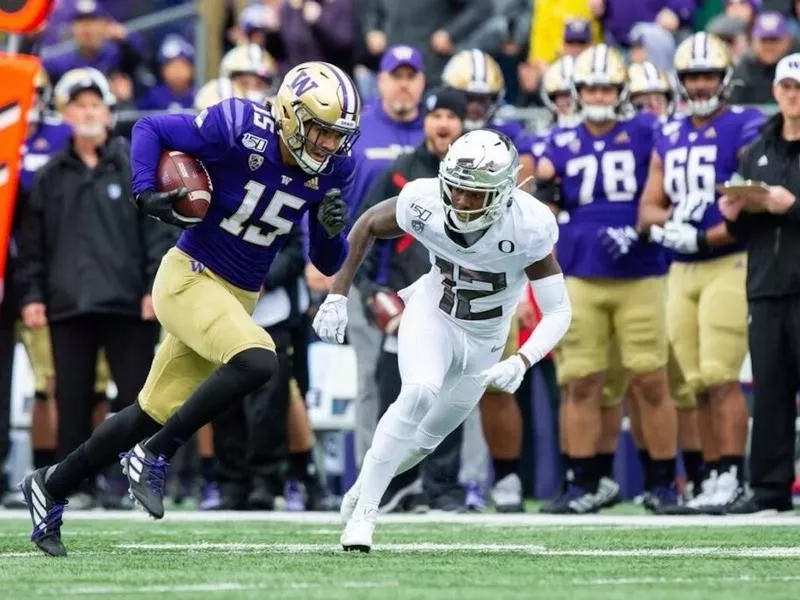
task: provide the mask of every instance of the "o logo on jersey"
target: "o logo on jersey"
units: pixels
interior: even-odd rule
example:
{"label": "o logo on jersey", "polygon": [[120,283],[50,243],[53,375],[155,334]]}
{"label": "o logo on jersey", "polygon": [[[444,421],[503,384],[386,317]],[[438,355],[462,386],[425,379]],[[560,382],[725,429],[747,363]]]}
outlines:
{"label": "o logo on jersey", "polygon": [[510,240],[501,240],[498,244],[499,251],[506,254],[510,254],[514,252],[515,248],[515,244]]}

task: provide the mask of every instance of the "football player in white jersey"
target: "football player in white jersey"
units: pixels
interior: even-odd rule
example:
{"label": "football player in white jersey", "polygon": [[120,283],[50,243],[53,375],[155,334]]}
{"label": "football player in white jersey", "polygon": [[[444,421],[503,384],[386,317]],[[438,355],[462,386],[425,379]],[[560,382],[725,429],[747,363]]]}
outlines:
{"label": "football player in white jersey", "polygon": [[[568,330],[572,312],[561,269],[552,252],[559,233],[554,216],[545,205],[515,186],[520,163],[517,152],[509,138],[489,130],[473,130],[454,142],[441,164],[438,178],[421,179],[408,183],[397,197],[385,201],[368,210],[355,224],[349,236],[350,254],[332,282],[331,291],[314,319],[313,327],[323,341],[343,343],[347,317],[347,294],[355,273],[373,240],[411,234],[430,251],[431,270],[400,294],[406,304],[399,330],[399,365],[402,382],[400,395],[380,420],[357,481],[343,499],[341,513],[346,525],[341,540],[344,550],[370,551],[379,502],[392,477],[419,462],[468,416],[488,385],[512,393],[518,388],[527,369],[545,356]],[[517,305],[530,283],[544,316],[528,341],[511,357],[499,362]]]}

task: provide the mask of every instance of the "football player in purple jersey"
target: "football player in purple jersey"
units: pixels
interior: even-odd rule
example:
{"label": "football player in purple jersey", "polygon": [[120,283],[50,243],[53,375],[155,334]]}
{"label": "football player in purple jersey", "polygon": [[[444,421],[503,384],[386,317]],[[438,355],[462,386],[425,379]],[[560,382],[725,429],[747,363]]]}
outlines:
{"label": "football player in purple jersey", "polygon": [[602,428],[601,401],[605,374],[608,369],[611,344],[617,344],[623,366],[629,375],[629,393],[641,401],[648,445],[654,449],[650,475],[654,481],[654,501],[651,508],[658,513],[672,513],[678,508],[675,486],[676,424],[675,409],[666,385],[667,341],[663,310],[666,263],[664,250],[657,245],[640,241],[635,230],[639,199],[643,190],[655,135],[651,116],[624,117],[628,91],[627,70],[622,56],[614,49],[602,43],[577,57],[573,74],[573,90],[583,122],[576,127],[554,132],[537,167],[538,198],[553,203],[560,212],[561,232],[557,251],[575,307],[575,318],[557,353],[559,383],[566,386],[565,426],[570,480],[564,494],[545,509],[550,512],[575,513],[596,512],[600,507],[596,496],[601,473],[606,470],[597,457]]}
{"label": "football player in purple jersey", "polygon": [[[196,115],[145,116],[134,128],[132,151],[133,188],[140,211],[185,229],[176,244],[162,260],[152,290],[155,313],[168,335],[160,346],[137,403],[106,420],[89,439],[57,465],[35,471],[21,483],[35,528],[31,540],[47,555],[66,555],[60,532],[66,496],[82,481],[121,456],[133,499],[155,518],[161,518],[168,461],[185,441],[228,406],[267,382],[278,368],[272,338],[251,317],[263,281],[288,232],[309,212],[310,259],[322,273],[331,275],[338,270],[349,250],[344,234],[347,211],[345,200],[352,175],[350,149],[358,135],[361,102],[353,81],[340,69],[323,61],[300,64],[286,74],[273,103],[266,105],[235,98],[216,104]],[[156,192],[157,167],[164,150],[181,151],[204,162],[213,187],[213,199],[203,220],[181,216],[172,209],[174,200],[188,194],[183,188],[168,192]]]}
{"label": "football player in purple jersey", "polygon": [[713,456],[704,448],[711,475],[703,483],[701,493],[687,505],[690,510],[716,513],[724,511],[743,491],[741,483],[748,425],[747,407],[739,384],[739,374],[747,349],[747,310],[745,294],[746,256],[743,245],[730,236],[717,206],[716,186],[728,180],[736,171],[742,150],[756,138],[765,119],[759,110],[731,106],[728,101],[733,75],[731,58],[727,46],[714,35],[700,32],[683,41],[676,51],[674,62],[680,96],[685,102],[688,115],[660,127],[651,163],[649,177],[640,209],[639,229],[671,251],[667,304],[668,332],[678,361],[692,390],[698,395],[699,423],[712,423],[720,456]]}

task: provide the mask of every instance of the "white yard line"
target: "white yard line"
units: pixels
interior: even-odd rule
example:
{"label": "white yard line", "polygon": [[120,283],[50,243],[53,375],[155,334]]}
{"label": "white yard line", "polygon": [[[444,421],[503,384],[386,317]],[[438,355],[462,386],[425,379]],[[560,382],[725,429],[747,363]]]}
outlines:
{"label": "white yard line", "polygon": [[[462,552],[505,553],[521,553],[544,556],[601,557],[682,557],[686,556],[703,557],[793,558],[800,557],[800,547],[757,547],[747,548],[701,547],[666,548],[619,550],[595,549],[550,549],[540,544],[515,544],[423,543],[400,543],[376,544],[372,549],[377,552],[407,553]],[[336,544],[282,544],[260,543],[199,543],[193,544],[171,543],[126,543],[114,545],[116,548],[135,550],[151,550],[199,552],[212,550],[245,553],[313,553],[340,552],[340,546]]]}
{"label": "white yard line", "polygon": [[616,586],[662,584],[686,584],[709,583],[754,583],[777,582],[787,582],[800,581],[800,576],[764,576],[742,575],[737,577],[705,577],[689,578],[685,577],[635,578],[624,578],[573,580],[571,584],[582,586]]}
{"label": "white yard line", "polygon": [[[214,583],[163,585],[134,586],[116,585],[108,585],[69,587],[54,589],[51,595],[84,596],[110,596],[114,594],[147,594],[170,593],[204,593],[227,592],[258,590],[303,589],[324,588],[330,584],[305,582],[296,582],[261,584],[245,584],[233,582]],[[336,584],[341,587],[371,589],[397,587],[398,583],[393,581],[383,582],[361,582],[353,581]]]}
{"label": "white yard line", "polygon": [[[533,514],[478,514],[430,513],[422,515],[388,515],[380,517],[380,524],[448,524],[505,527],[549,527],[612,526],[632,528],[776,526],[800,526],[800,515],[780,516],[664,516],[642,515],[580,515],[568,516]],[[229,511],[195,512],[191,511],[173,511],[166,514],[164,522],[226,523],[231,522],[266,522],[340,526],[338,513],[309,513]],[[142,511],[90,511],[65,513],[65,521],[110,521],[115,520],[152,522]],[[27,511],[0,510],[0,520],[30,520]]]}

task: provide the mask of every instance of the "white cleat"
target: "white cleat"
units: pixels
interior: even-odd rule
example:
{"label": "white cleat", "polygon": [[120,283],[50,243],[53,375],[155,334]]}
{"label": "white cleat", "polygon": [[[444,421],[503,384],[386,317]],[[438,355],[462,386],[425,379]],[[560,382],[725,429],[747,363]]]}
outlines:
{"label": "white cleat", "polygon": [[373,543],[373,535],[378,514],[376,509],[370,509],[359,513],[347,523],[340,539],[344,551],[358,551],[364,553],[369,553]]}
{"label": "white cleat", "polygon": [[716,470],[712,470],[709,474],[708,478],[701,483],[700,489],[700,493],[686,503],[686,507],[692,512],[696,513],[700,513],[706,510],[709,506],[713,505],[715,496],[717,491],[718,481],[718,474]]}
{"label": "white cleat", "polygon": [[346,492],[342,499],[340,506],[340,518],[342,523],[346,524],[351,520],[357,504],[360,493],[360,486],[356,483]]}
{"label": "white cleat", "polygon": [[491,491],[491,497],[497,512],[502,513],[519,513],[524,512],[524,502],[522,492],[522,485],[518,475],[513,473],[508,475],[496,483]]}

